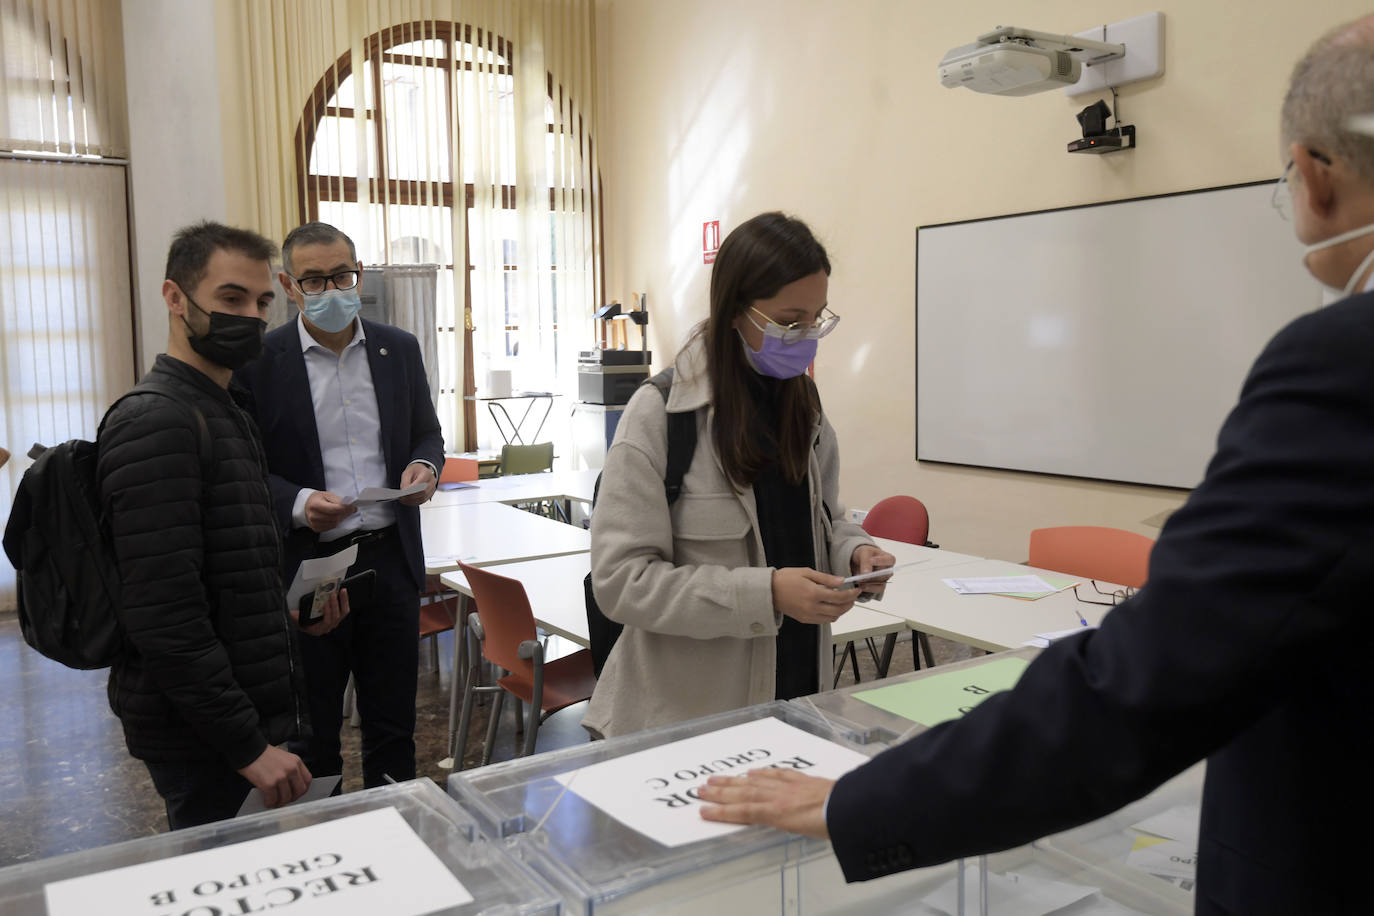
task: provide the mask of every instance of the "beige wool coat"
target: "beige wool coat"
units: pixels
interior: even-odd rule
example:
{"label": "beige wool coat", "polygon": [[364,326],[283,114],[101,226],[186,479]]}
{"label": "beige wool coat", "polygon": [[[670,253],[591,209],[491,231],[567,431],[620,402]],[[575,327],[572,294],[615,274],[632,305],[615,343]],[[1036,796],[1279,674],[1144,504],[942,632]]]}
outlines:
{"label": "beige wool coat", "polygon": [[[724,475],[711,433],[713,413],[702,339],[696,337],[678,356],[668,403],[650,386],[641,387],[627,404],[607,457],[591,529],[592,585],[603,613],[626,626],[603,669],[582,724],[594,733],[609,737],[773,700],[775,693],[776,637],[782,616],[773,609],[770,567],[766,567],[753,490],[734,491]],[[853,550],[872,541],[848,516],[838,497],[838,447],[835,432],[822,414],[815,425],[809,477],[816,569],[848,576]],[[667,412],[696,412],[697,445],[677,501],[669,508],[665,495]],[[819,689],[828,688],[832,675],[830,628],[826,625],[819,641]]]}

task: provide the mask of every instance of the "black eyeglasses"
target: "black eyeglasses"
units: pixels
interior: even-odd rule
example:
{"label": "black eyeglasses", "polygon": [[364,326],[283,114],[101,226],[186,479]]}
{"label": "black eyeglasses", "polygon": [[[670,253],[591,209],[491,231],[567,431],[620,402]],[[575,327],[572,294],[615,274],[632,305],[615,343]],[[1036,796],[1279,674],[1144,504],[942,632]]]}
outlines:
{"label": "black eyeglasses", "polygon": [[317,295],[323,293],[328,288],[328,284],[332,282],[335,288],[339,290],[348,290],[354,288],[359,280],[360,272],[356,269],[337,272],[332,275],[322,275],[303,277],[292,277],[304,294],[311,295]]}
{"label": "black eyeglasses", "polygon": [[1080,596],[1078,591],[1079,585],[1073,586],[1074,597],[1080,602],[1106,606],[1115,606],[1122,603],[1135,594],[1136,588],[1126,587],[1108,591],[1101,589],[1095,580],[1089,580],[1097,595],[1110,600],[1097,600]]}

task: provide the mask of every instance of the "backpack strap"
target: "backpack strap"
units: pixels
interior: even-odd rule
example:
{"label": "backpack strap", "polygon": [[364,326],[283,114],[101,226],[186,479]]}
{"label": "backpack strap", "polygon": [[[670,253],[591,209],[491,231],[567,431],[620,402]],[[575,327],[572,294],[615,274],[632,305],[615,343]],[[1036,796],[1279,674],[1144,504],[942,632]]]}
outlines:
{"label": "backpack strap", "polygon": [[[665,476],[665,494],[669,505],[673,504],[680,495],[683,479],[693,460],[697,437],[696,415],[694,411],[667,413],[667,466]],[[668,368],[648,379],[644,384],[652,385],[662,397],[666,405],[674,376],[674,368]]]}
{"label": "backpack strap", "polygon": [[138,394],[153,393],[179,403],[192,417],[197,430],[198,450],[203,484],[208,484],[213,470],[213,447],[207,422],[202,412],[197,405],[176,388],[155,381],[145,380],[140,382],[110,405],[100,423],[96,438],[98,442],[106,420],[115,407],[126,398]]}

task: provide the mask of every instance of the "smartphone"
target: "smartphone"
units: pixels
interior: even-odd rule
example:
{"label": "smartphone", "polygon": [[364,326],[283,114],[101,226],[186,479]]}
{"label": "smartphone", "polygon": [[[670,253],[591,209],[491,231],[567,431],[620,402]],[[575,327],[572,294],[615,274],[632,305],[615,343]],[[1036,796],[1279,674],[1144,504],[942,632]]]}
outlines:
{"label": "smartphone", "polygon": [[[374,569],[368,569],[345,578],[338,585],[338,589],[347,589],[349,594],[350,612],[370,604],[376,576]],[[315,612],[315,592],[311,591],[300,597],[298,606],[300,626],[310,626],[322,619],[324,601],[320,602],[320,611]]]}
{"label": "smartphone", "polygon": [[886,567],[888,568],[876,569],[866,573],[851,576],[844,579],[842,584],[835,589],[838,590],[843,590],[851,588],[859,584],[868,582],[877,579],[886,579],[891,577],[895,571],[895,567]]}

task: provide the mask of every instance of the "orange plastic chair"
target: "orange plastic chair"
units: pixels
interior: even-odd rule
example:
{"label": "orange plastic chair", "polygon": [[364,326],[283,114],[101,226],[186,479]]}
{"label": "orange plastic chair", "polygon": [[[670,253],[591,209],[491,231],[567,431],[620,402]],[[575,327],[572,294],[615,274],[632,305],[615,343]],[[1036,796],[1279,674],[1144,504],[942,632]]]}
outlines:
{"label": "orange plastic chair", "polygon": [[1032,530],[1029,542],[1029,565],[1133,588],[1142,587],[1147,581],[1149,557],[1154,541],[1148,537],[1120,529],[1097,526],[1061,526]]}
{"label": "orange plastic chair", "polygon": [[903,495],[895,495],[881,500],[870,509],[861,525],[867,533],[876,537],[882,537],[922,546],[938,547],[928,541],[929,527],[929,514],[923,503],[914,497]]}
{"label": "orange plastic chair", "polygon": [[462,562],[461,566],[479,609],[469,616],[468,629],[480,641],[481,657],[506,674],[498,678],[494,686],[478,686],[480,661],[474,656],[470,661],[454,756],[455,768],[461,768],[474,697],[477,692],[495,692],[481,764],[489,764],[506,692],[528,705],[521,757],[533,753],[539,725],[553,712],[590,698],[596,682],[590,651],[585,649],[546,663],[527,596],[521,582]]}
{"label": "orange plastic chair", "polygon": [[439,483],[449,483],[473,481],[479,478],[479,465],[477,460],[457,457],[446,457],[440,473]]}

